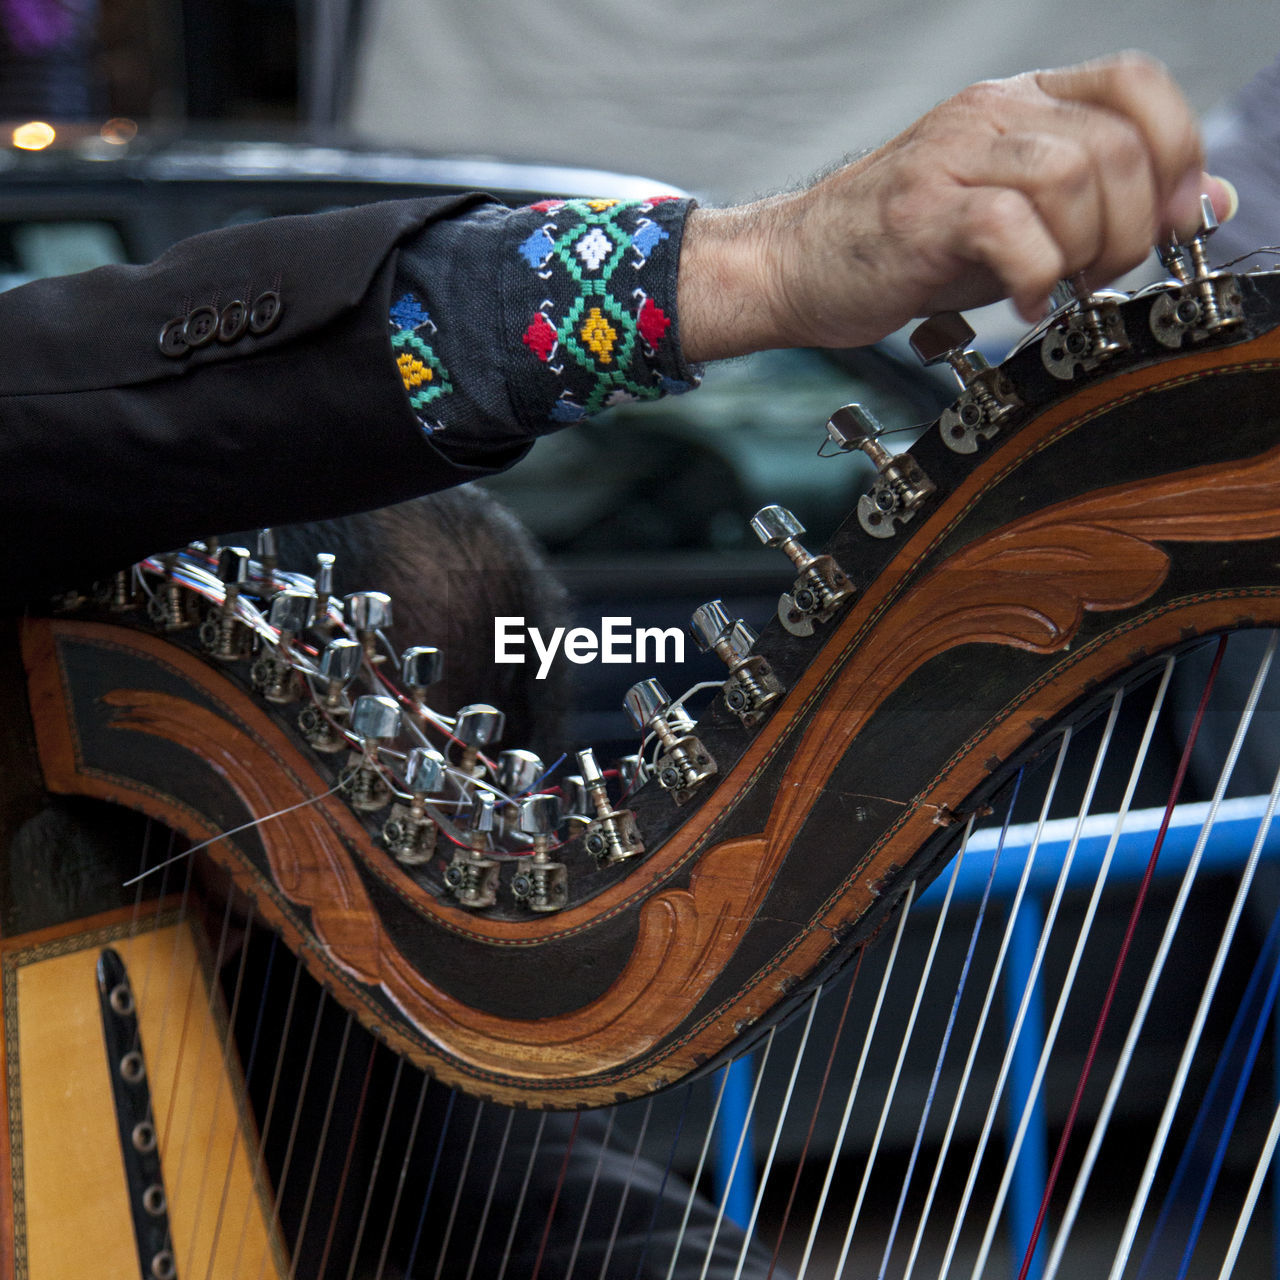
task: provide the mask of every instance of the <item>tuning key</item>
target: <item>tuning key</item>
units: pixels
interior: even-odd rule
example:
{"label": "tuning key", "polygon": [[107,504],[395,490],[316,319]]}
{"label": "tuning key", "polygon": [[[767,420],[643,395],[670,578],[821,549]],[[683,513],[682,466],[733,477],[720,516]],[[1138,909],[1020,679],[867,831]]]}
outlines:
{"label": "tuning key", "polygon": [[498,787],[509,796],[518,797],[532,788],[545,771],[544,763],[536,753],[522,749],[508,749],[499,753],[496,764],[496,779]]}
{"label": "tuning key", "polygon": [[991,367],[982,354],[968,347],[975,333],[961,314],[954,312],[940,312],[923,321],[912,333],[909,343],[924,365],[931,366],[945,361],[951,368],[961,388],[957,401],[941,415],[939,426],[944,444],[957,453],[976,453],[979,438],[987,439],[996,434],[1004,420],[1023,402],[1002,370]]}
{"label": "tuning key", "polygon": [[670,698],[658,680],[648,679],[631,686],[623,702],[637,732],[651,731],[664,747],[656,762],[655,770],[660,786],[671,792],[676,803],[681,805],[690,798],[694,789],[716,772],[716,764],[699,739],[689,732],[693,727],[687,716],[672,706]]}
{"label": "tuning key", "polygon": [[520,831],[531,838],[534,852],[523,860],[511,881],[511,890],[514,897],[534,912],[545,913],[559,910],[566,905],[568,894],[567,870],[564,864],[550,859],[547,853],[554,841],[562,816],[561,799],[553,793],[527,795],[519,801],[517,823]]}
{"label": "tuning key", "polygon": [[764,657],[750,654],[757,636],[744,621],[731,619],[719,599],[702,604],[694,613],[691,622],[691,631],[700,649],[715,652],[728,667],[730,675],[722,687],[726,705],[748,728],[758,722],[765,707],[781,694],[781,685]]}
{"label": "tuning key", "polygon": [[433,749],[416,747],[409,750],[404,771],[405,786],[411,797],[409,805],[398,802],[393,805],[389,816],[382,829],[383,839],[395,858],[404,865],[420,865],[428,862],[435,850],[438,828],[426,811],[427,797],[442,790],[447,774],[447,764],[442,755]]}
{"label": "tuning key", "polygon": [[857,508],[859,523],[872,537],[887,538],[895,534],[895,522],[908,522],[936,488],[909,453],[892,454],[878,442],[885,429],[871,412],[858,404],[854,403],[839,408],[828,422],[828,438],[844,451],[861,450],[877,468],[877,477],[870,492],[860,498]]}
{"label": "tuning key", "polygon": [[223,603],[208,614],[199,629],[199,640],[209,654],[220,661],[233,662],[245,656],[249,647],[249,631],[237,616],[237,602],[242,588],[247,580],[250,558],[248,549],[238,546],[226,546],[218,550],[215,572],[224,589]]}
{"label": "tuning key", "polygon": [[316,598],[309,593],[287,589],[272,598],[268,616],[270,623],[279,632],[276,648],[267,646],[252,665],[250,673],[251,682],[267,700],[276,703],[285,703],[297,698],[301,685],[293,666],[291,654],[297,636],[311,626],[315,618]]}
{"label": "tuning key", "polygon": [[324,689],[315,703],[304,706],[298,715],[298,726],[314,750],[325,753],[339,752],[346,746],[346,740],[334,723],[348,717],[350,710],[345,691],[360,669],[363,657],[363,647],[356,641],[346,637],[339,637],[329,642],[321,652],[317,665]]}
{"label": "tuning key", "polygon": [[344,599],[347,624],[355,631],[364,648],[366,655],[371,662],[382,662],[382,656],[377,649],[377,632],[393,624],[392,600],[388,594],[378,591],[354,592]]}
{"label": "tuning key", "polygon": [[792,512],[778,505],[770,505],[757,512],[751,521],[751,527],[764,545],[781,549],[799,571],[790,591],[779,597],[778,617],[789,632],[802,636],[812,635],[815,623],[829,619],[842,601],[853,594],[852,584],[830,555],[812,556],[797,539],[806,530]]}
{"label": "tuning key", "polygon": [[444,874],[445,884],[461,905],[470,909],[490,908],[496,902],[499,870],[497,861],[484,855],[489,848],[495,826],[495,798],[492,792],[479,789],[474,795],[467,834],[468,846],[455,848],[453,859]]}
{"label": "tuning key", "polygon": [[1211,271],[1207,257],[1207,241],[1219,225],[1210,197],[1201,195],[1202,222],[1199,232],[1183,245],[1172,242],[1157,248],[1161,261],[1174,275],[1180,287],[1158,295],[1152,304],[1149,319],[1150,328],[1157,341],[1172,350],[1180,347],[1185,336],[1198,343],[1243,324],[1243,303],[1238,278],[1231,273]]}
{"label": "tuning key", "polygon": [[604,776],[597,763],[593,752],[589,748],[576,752],[587,803],[583,811],[594,810],[595,815],[584,832],[584,848],[601,865],[623,861],[643,853],[644,847],[636,823],[634,811],[627,809],[614,809],[609,800]]}
{"label": "tuning key", "polygon": [[360,750],[352,754],[351,760],[342,777],[341,784],[354,808],[370,812],[384,807],[391,798],[391,791],[378,758],[378,746],[394,739],[398,735],[401,725],[400,707],[392,698],[379,695],[365,695],[355,699],[350,716],[350,729],[360,742]]}
{"label": "tuning key", "polygon": [[443,658],[438,648],[431,646],[415,646],[404,650],[401,656],[401,675],[412,697],[419,702],[425,702],[427,688],[439,682],[443,674]]}

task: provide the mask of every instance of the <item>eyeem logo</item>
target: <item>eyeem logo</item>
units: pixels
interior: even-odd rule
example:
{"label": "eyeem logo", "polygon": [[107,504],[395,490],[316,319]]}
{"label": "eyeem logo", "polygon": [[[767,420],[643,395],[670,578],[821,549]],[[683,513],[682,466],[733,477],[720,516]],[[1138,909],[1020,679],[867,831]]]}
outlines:
{"label": "eyeem logo", "polygon": [[527,626],[524,616],[497,616],[494,620],[494,662],[502,664],[522,664],[526,662],[525,641],[529,641],[538,661],[537,680],[545,679],[558,652],[562,651],[569,661],[581,665],[597,662],[617,664],[683,662],[685,635],[681,628],[633,627],[631,617],[607,616],[602,618],[599,633],[587,627],[555,627],[547,638],[537,626]]}

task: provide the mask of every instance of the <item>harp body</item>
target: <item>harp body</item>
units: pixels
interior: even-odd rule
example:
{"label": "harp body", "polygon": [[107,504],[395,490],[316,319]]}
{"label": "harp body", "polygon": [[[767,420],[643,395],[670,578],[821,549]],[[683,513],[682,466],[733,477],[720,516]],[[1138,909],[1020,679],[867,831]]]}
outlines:
{"label": "harp body", "polygon": [[371,823],[334,793],[335,766],[305,749],[286,715],[257,698],[237,668],[211,665],[186,641],[99,611],[25,621],[20,640],[42,784],[53,793],[95,797],[140,810],[199,843],[324,987],[387,1045],[440,1080],[484,1100],[537,1109],[587,1108],[643,1096],[722,1062],[791,1013],[815,984],[832,979],[889,920],[906,895],[945,867],[966,825],[1063,724],[1087,720],[1115,685],[1152,666],[1159,654],[1222,631],[1280,625],[1280,278],[1263,274],[1238,279],[1242,324],[1222,336],[1168,349],[1150,320],[1162,294],[1140,296],[1120,306],[1130,349],[1071,379],[1054,376],[1033,343],[1002,367],[1023,403],[974,454],[955,453],[933,429],[911,451],[937,492],[891,539],[870,538],[852,516],[826,549],[854,584],[854,598],[806,637],[772,623],[759,643],[785,692],[758,725],[746,730],[717,697],[697,729],[718,770],[683,806],[652,782],[630,799],[646,854],[603,869],[567,850],[573,876],[567,906],[556,913],[466,912],[441,891],[441,865],[412,874],[390,856]]}

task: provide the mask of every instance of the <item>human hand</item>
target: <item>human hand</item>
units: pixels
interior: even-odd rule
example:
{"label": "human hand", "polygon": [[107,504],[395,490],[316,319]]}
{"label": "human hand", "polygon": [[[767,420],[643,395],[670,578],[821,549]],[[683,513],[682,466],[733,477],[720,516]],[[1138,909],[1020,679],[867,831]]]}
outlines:
{"label": "human hand", "polygon": [[962,310],[1010,297],[1028,322],[1041,317],[1056,281],[1078,274],[1094,289],[1141,262],[1158,239],[1194,233],[1200,221],[1200,192],[1208,192],[1220,219],[1229,216],[1232,198],[1225,184],[1202,173],[1202,145],[1193,114],[1165,68],[1145,55],[1128,53],[1076,66],[974,85],[936,107],[897,137],[799,192],[729,209],[692,211],[685,233],[679,295],[682,341],[686,357],[697,362],[777,346],[855,346],[875,341],[912,319],[943,310]]}

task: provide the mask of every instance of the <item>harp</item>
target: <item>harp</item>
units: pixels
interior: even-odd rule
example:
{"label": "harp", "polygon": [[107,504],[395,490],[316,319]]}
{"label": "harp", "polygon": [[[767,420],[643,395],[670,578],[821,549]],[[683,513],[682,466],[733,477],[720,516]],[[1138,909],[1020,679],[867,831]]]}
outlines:
{"label": "harp", "polygon": [[[759,1275],[879,1267],[878,1275],[1040,1273],[1080,1267],[1082,1222],[1123,1200],[1110,1275],[1160,1270],[1191,1184],[1225,1160],[1243,1240],[1276,1139],[1225,1124],[1252,1095],[1239,1063],[1270,1017],[1274,942],[1242,933],[1275,800],[1237,804],[1239,757],[1269,753],[1265,639],[1240,710],[1224,711],[1241,637],[1280,625],[1280,276],[1209,273],[1200,248],[1163,284],[1136,296],[1091,295],[1062,308],[998,369],[986,368],[943,322],[918,343],[958,372],[961,397],[906,454],[885,454],[866,415],[841,409],[827,428],[833,445],[871,454],[878,479],[820,556],[806,550],[788,513],[766,508],[757,531],[795,561],[796,581],[758,641],[710,610],[696,624],[729,664],[728,679],[696,723],[652,684],[632,690],[635,721],[652,739],[652,777],[620,787],[584,756],[577,820],[565,826],[544,795],[477,784],[493,720],[477,708],[442,762],[421,700],[431,659],[417,650],[399,687],[351,705],[337,655],[323,668],[304,643],[317,621],[296,591],[277,592],[272,618],[242,605],[269,596],[275,570],[183,554],[145,564],[146,608],[126,575],[91,600],[20,626],[34,752],[44,789],[133,807],[206,849],[199,887],[218,907],[211,929],[190,929],[190,859],[148,904],[80,922],[33,922],[3,944],[11,1196],[4,1233],[24,1275],[58,1274],[31,1261],[41,1207],[32,1193],[32,1096],[67,1054],[62,1040],[34,1049],[23,1014],[44,965],[114,943],[131,975],[103,978],[103,1000],[126,1008],[125,1043],[161,1041],[163,1010],[199,1008],[200,1075],[166,1056],[143,1118],[155,1122],[173,1220],[156,1235],[144,1202],[125,1241],[139,1275]],[[703,1175],[710,1143],[689,1136],[727,1108],[721,1065],[752,1049],[759,1151],[730,1138],[720,1201],[687,1198],[676,1174]],[[1186,890],[1108,881],[1127,841],[1153,850],[1188,843]],[[378,689],[377,599],[357,602],[344,649]],[[203,1100],[224,1124],[187,1140],[196,1174],[175,1173],[173,1122]],[[1230,820],[1246,846],[1226,881],[1196,876]],[[1143,904],[1122,940],[1095,926],[1104,892]],[[197,1000],[144,1001],[158,954]],[[1051,1176],[1033,1173],[1036,1132],[1062,1138]],[[728,1204],[758,1158],[760,1178],[733,1227]],[[1099,839],[1101,876],[1080,894],[1079,867]],[[1176,726],[1183,679],[1199,684],[1186,732]],[[1152,764],[1166,735],[1183,739],[1165,776]],[[1205,644],[1221,649],[1210,686],[1196,671]],[[1143,1066],[1152,1034],[1177,1067]],[[805,1173],[808,1151],[830,1151],[825,1174]],[[1104,951],[1135,957],[1098,980]],[[1144,1105],[1117,1111],[1117,1097],[1137,1087]],[[829,1259],[820,1224],[840,1218]],[[1220,1047],[1225,1085],[1202,1058]],[[1000,1110],[1021,1090],[1006,1136]],[[1205,746],[1225,734],[1224,765]]]}

